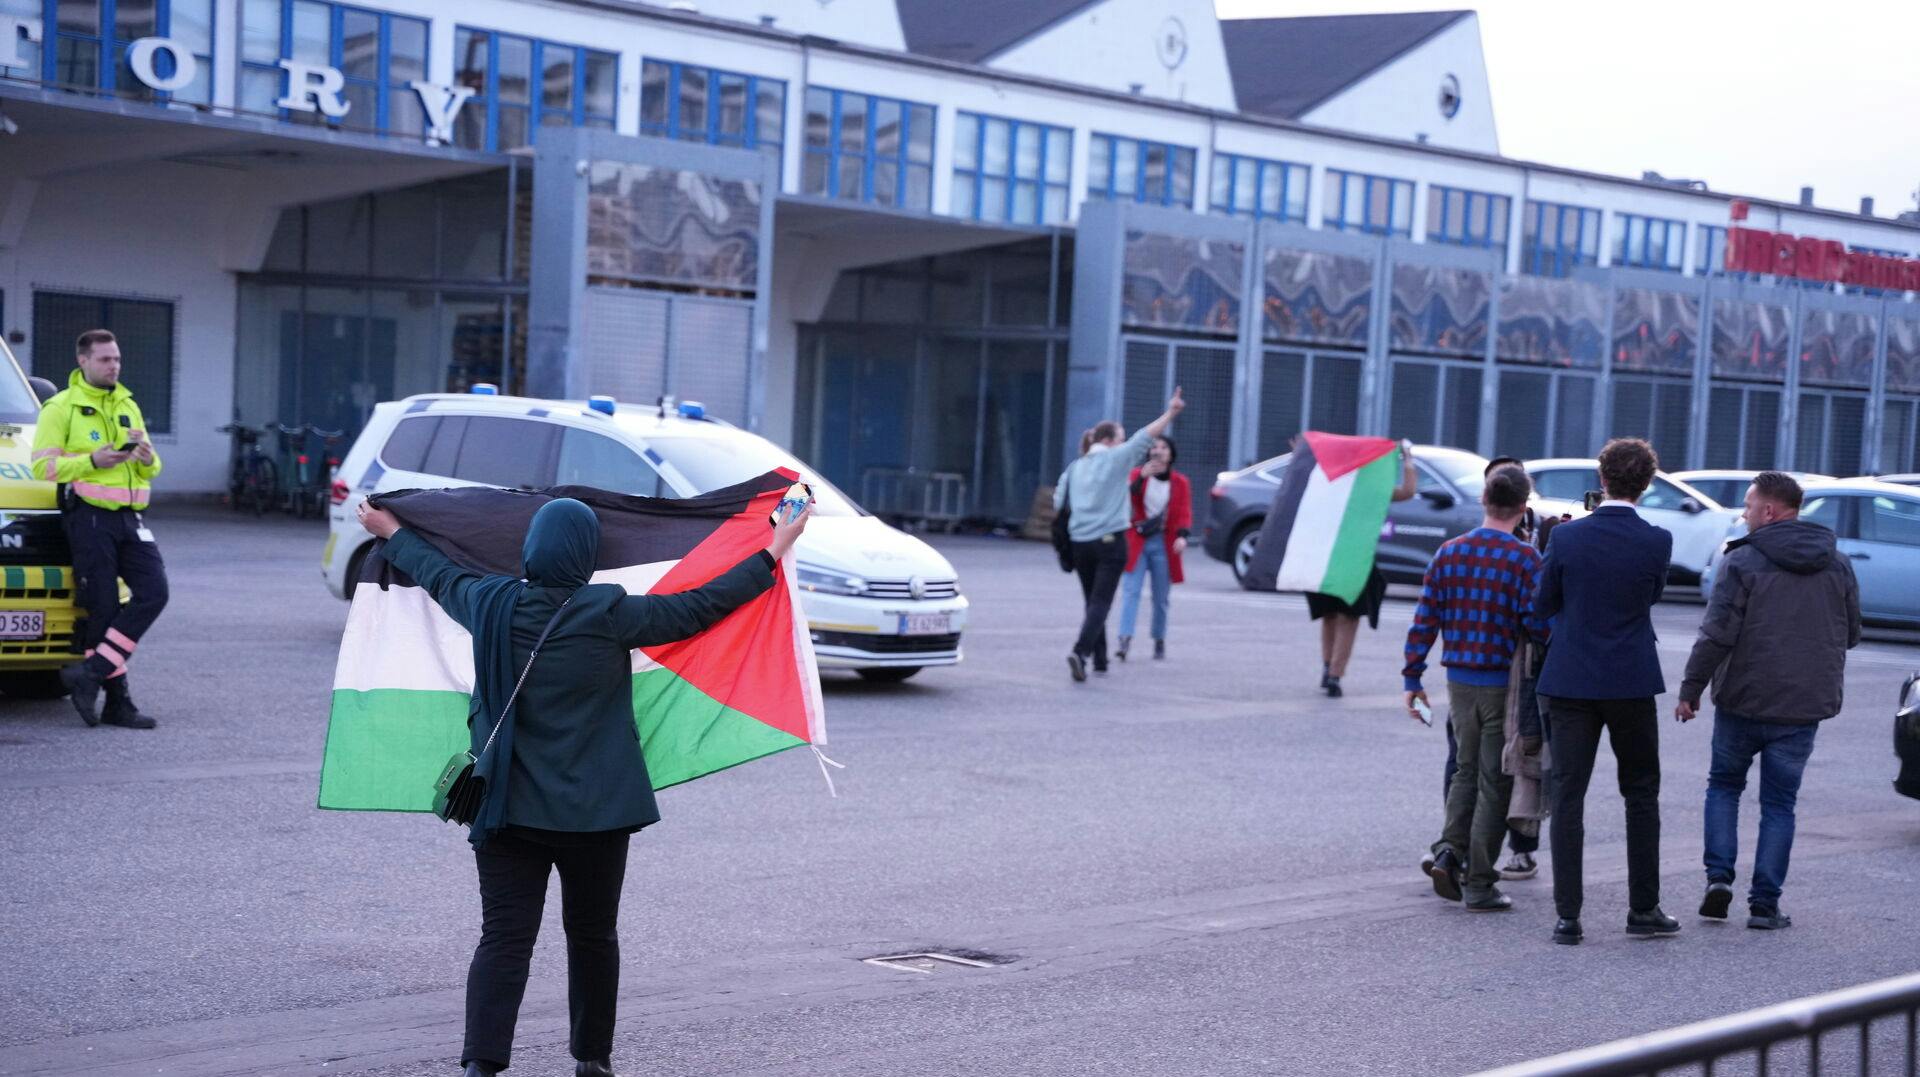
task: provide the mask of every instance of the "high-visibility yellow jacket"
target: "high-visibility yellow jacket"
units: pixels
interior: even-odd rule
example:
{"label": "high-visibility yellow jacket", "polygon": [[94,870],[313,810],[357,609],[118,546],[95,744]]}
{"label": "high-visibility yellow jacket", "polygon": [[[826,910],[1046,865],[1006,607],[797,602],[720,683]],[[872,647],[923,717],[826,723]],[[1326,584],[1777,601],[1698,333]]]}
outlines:
{"label": "high-visibility yellow jacket", "polygon": [[106,509],[146,509],[150,500],[152,479],[162,470],[157,452],[151,465],[132,460],[109,468],[95,468],[90,455],[97,449],[124,446],[133,432],[145,433],[145,421],[130,391],[123,384],[106,391],[89,384],[77,367],[70,376],[69,387],[46,401],[38,417],[32,460],[36,476],[71,486],[72,492],[88,503]]}

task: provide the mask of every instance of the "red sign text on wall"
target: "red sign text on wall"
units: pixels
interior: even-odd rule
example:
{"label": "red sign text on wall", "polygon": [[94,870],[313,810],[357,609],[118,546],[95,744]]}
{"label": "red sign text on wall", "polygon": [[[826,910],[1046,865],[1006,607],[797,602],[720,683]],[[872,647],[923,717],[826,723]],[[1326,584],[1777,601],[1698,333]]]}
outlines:
{"label": "red sign text on wall", "polygon": [[[1727,271],[1790,277],[1891,291],[1920,291],[1920,260],[1888,256],[1850,249],[1839,241],[1733,226],[1727,232],[1724,265]],[[1736,220],[1746,217],[1737,204],[1733,215]]]}

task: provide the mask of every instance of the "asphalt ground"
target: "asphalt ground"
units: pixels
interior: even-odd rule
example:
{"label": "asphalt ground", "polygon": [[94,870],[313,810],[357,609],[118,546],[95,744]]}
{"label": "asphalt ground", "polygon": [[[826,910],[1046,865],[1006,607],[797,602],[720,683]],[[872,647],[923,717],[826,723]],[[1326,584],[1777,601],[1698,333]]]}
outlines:
{"label": "asphalt ground", "polygon": [[[1397,588],[1377,632],[1363,632],[1344,700],[1318,694],[1317,632],[1298,597],[1242,594],[1223,566],[1196,553],[1175,599],[1168,661],[1133,661],[1083,685],[1069,683],[1064,658],[1078,615],[1077,588],[1039,543],[939,537],[974,604],[964,664],[890,687],[830,675],[826,693],[837,798],[808,753],[791,752],[662,793],[663,823],[636,837],[623,903],[623,980],[615,1064],[628,1074],[1462,1073],[1917,970],[1912,896],[1920,890],[1920,804],[1892,793],[1892,700],[1920,655],[1907,636],[1865,643],[1849,661],[1846,713],[1824,726],[1803,787],[1785,933],[1698,921],[1700,817],[1711,722],[1662,726],[1664,904],[1686,927],[1672,940],[1627,939],[1622,817],[1605,748],[1589,799],[1585,946],[1553,947],[1549,882],[1506,883],[1515,911],[1478,917],[1434,898],[1415,861],[1437,834],[1444,737],[1398,712],[1399,649],[1412,604]],[[171,569],[174,601],[137,657],[132,687],[160,730],[84,729],[65,702],[0,701],[0,1074],[439,1074],[458,1058],[465,968],[478,931],[478,899],[464,833],[426,816],[319,812],[313,805],[335,653],[345,610],[320,584],[316,525],[165,508],[152,521]],[[556,883],[521,1022],[512,1073],[571,1073]],[[1675,682],[1702,607],[1667,603],[1657,613],[1670,684]],[[973,955],[993,967],[917,972],[873,966],[860,959],[927,950]],[[1743,868],[1757,816],[1752,785],[1743,807]]]}

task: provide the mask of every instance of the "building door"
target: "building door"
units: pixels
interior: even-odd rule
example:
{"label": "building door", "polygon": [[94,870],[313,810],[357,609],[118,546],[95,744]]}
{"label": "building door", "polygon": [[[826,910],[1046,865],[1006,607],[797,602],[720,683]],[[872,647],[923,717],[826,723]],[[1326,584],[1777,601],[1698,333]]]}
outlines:
{"label": "building door", "polygon": [[981,402],[975,511],[983,516],[1008,522],[1025,518],[1036,490],[1055,481],[1046,466],[1047,447],[1057,442],[1049,412],[1050,395],[1048,345],[1040,341],[989,341]]}

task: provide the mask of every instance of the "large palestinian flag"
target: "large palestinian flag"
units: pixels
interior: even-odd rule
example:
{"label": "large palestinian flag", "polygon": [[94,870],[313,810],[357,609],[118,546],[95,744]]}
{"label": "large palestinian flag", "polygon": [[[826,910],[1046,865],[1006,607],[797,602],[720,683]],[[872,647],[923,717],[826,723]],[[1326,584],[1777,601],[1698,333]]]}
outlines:
{"label": "large palestinian flag", "polygon": [[[375,547],[356,586],[338,661],[319,794],[321,809],[429,811],[435,782],[451,754],[469,747],[467,720],[474,673],[471,636],[442,611],[426,591],[386,562]],[[782,565],[774,587],[694,638],[631,652],[634,717],[654,787],[664,788],[789,748],[826,742],[818,674],[792,576]],[[767,544],[770,513],[796,476],[782,469],[727,489],[683,500],[630,497],[577,486],[534,493],[481,488],[406,492],[381,498],[381,504],[454,560],[475,571],[520,576],[522,541],[535,511],[552,499],[572,496],[593,508],[602,525],[594,583],[619,583],[630,594],[671,593],[698,588]]]}
{"label": "large palestinian flag", "polygon": [[1306,432],[1300,437],[1266,520],[1248,574],[1248,584],[1257,589],[1326,594],[1350,603],[1361,595],[1370,574],[1391,496],[1399,477],[1396,443],[1391,439]]}

